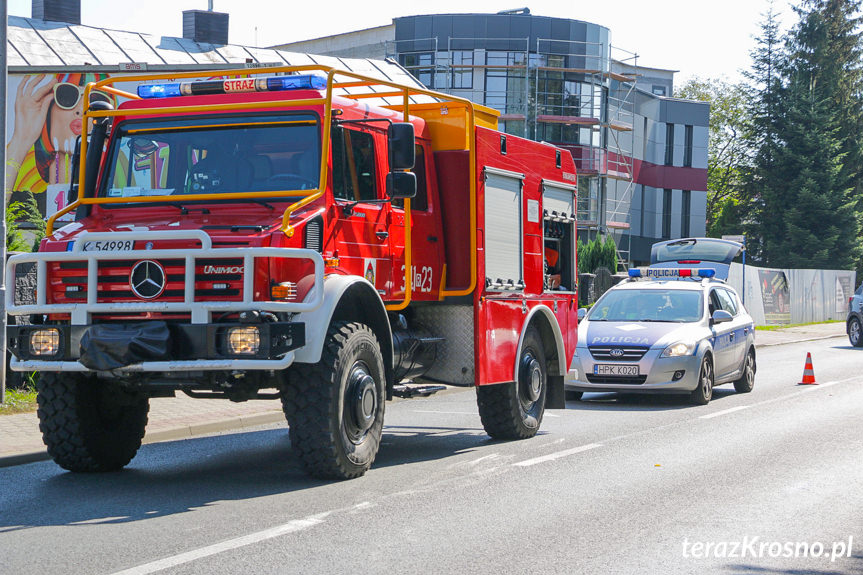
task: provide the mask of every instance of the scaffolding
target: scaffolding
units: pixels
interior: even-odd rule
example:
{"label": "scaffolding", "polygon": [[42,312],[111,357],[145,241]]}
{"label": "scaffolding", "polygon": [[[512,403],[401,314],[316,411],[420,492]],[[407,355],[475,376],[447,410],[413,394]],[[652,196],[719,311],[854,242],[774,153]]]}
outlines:
{"label": "scaffolding", "polygon": [[578,172],[578,228],[589,236],[611,234],[617,244],[620,266],[626,268],[631,245],[631,204],[634,187],[634,133],[637,54],[605,43],[537,38],[533,47],[529,38],[449,38],[445,49],[438,50],[438,38],[387,41],[387,56],[396,59],[421,82],[435,89],[472,99],[500,112],[501,129],[507,132],[554,144],[571,152]]}

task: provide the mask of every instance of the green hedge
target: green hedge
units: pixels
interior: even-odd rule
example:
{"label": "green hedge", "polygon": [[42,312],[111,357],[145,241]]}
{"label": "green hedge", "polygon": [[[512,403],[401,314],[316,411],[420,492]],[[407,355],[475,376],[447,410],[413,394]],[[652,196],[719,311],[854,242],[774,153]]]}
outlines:
{"label": "green hedge", "polygon": [[617,255],[617,247],[612,237],[608,235],[603,242],[602,238],[597,238],[586,243],[582,243],[580,239],[577,244],[577,263],[578,273],[594,273],[597,268],[604,267],[608,269],[613,273],[616,273],[618,260]]}

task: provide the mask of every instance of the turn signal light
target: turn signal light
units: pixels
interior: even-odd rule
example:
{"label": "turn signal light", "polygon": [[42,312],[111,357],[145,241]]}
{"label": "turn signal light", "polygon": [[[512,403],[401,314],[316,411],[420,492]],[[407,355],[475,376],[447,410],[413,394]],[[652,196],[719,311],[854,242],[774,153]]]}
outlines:
{"label": "turn signal light", "polygon": [[283,300],[294,299],[297,297],[296,284],[291,282],[283,282],[276,285],[272,286],[271,291],[272,299],[277,300]]}
{"label": "turn signal light", "polygon": [[59,351],[60,343],[60,333],[58,329],[54,328],[34,330],[30,334],[30,347],[32,355],[54,355]]}

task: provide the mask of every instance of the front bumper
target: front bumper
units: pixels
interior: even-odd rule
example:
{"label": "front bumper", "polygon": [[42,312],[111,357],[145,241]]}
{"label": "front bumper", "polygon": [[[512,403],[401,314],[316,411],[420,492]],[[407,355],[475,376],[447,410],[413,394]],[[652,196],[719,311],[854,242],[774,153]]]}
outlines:
{"label": "front bumper", "polygon": [[[696,388],[701,359],[700,355],[696,355],[661,358],[662,349],[650,349],[639,361],[625,362],[600,361],[593,358],[586,348],[578,348],[578,354],[573,359],[565,379],[565,389],[584,392],[601,392],[605,391],[624,392],[682,393],[691,391]],[[598,364],[639,365],[639,377],[594,376],[594,366]],[[683,377],[674,380],[675,373],[683,371]]]}
{"label": "front bumper", "polygon": [[[305,345],[305,324],[294,322],[272,322],[265,323],[167,324],[170,336],[166,357],[137,362],[117,368],[117,371],[148,372],[218,370],[260,370],[283,369],[291,365],[294,355],[292,351]],[[7,345],[13,356],[9,367],[14,371],[93,371],[79,361],[81,354],[81,340],[93,326],[65,325],[16,325],[7,327]],[[253,326],[259,328],[260,344],[258,352],[254,354],[231,354],[228,350],[226,339],[229,328]],[[60,344],[57,353],[51,356],[37,355],[32,352],[29,341],[31,332],[47,328],[57,329],[60,333]]]}

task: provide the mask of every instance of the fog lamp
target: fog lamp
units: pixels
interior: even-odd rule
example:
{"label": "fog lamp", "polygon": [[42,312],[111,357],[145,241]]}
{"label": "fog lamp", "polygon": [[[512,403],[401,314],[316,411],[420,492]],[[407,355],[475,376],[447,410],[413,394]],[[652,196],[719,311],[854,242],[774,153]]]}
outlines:
{"label": "fog lamp", "polygon": [[228,332],[228,341],[229,349],[232,354],[256,354],[260,346],[260,337],[258,327],[251,326],[249,327],[238,327],[230,328]]}
{"label": "fog lamp", "polygon": [[35,330],[30,333],[30,347],[32,355],[54,355],[59,351],[60,343],[60,333],[58,329],[54,328],[43,329]]}

